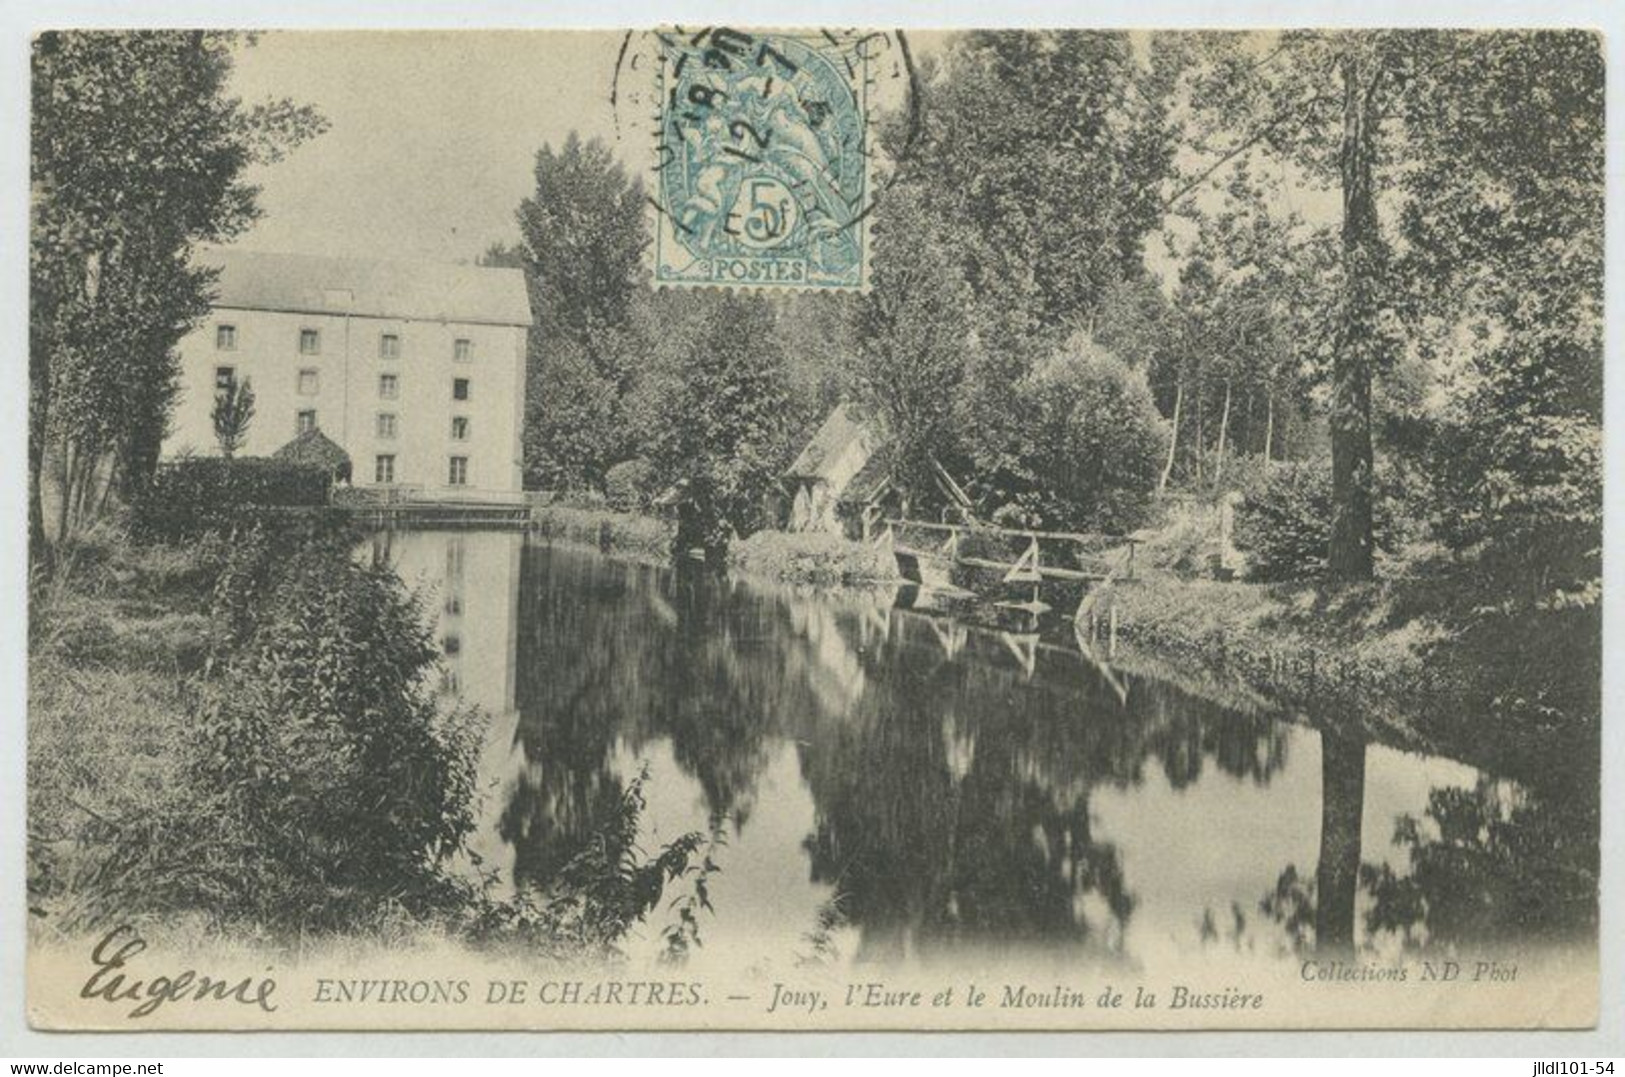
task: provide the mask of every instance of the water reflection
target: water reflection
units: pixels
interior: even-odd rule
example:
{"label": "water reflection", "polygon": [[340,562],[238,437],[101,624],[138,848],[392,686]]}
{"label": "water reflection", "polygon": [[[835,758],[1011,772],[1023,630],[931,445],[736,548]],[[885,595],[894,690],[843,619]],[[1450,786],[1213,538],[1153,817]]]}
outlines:
{"label": "water reflection", "polygon": [[[720,866],[702,936],[773,967],[812,961],[943,961],[977,953],[1038,955],[1055,962],[1142,965],[1204,952],[1253,954],[1268,960],[1311,949],[1330,954],[1584,937],[1595,926],[1595,821],[1583,811],[1453,762],[1317,732],[1277,714],[1227,708],[1152,676],[1102,668],[1075,648],[1034,636],[975,629],[872,597],[805,594],[711,575],[617,562],[589,552],[524,543],[515,535],[416,533],[394,536],[387,551],[404,575],[434,589],[448,671],[467,698],[495,714],[485,769],[492,802],[482,850],[514,885],[544,889],[587,842],[601,839],[631,781],[646,769],[648,806],[637,841],[648,852],[692,829],[712,831]],[[643,927],[632,947],[658,947],[660,922]]]}

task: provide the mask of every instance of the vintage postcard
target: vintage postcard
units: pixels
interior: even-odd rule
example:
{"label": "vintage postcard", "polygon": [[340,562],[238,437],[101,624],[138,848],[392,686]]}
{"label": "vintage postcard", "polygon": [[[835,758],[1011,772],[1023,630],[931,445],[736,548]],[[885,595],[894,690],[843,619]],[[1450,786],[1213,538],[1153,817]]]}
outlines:
{"label": "vintage postcard", "polygon": [[1605,60],[1593,30],[1106,31],[670,25],[626,31],[40,31],[31,46],[27,881],[29,1019],[38,1029],[604,1029],[628,1030],[1590,1028],[1598,1018]]}

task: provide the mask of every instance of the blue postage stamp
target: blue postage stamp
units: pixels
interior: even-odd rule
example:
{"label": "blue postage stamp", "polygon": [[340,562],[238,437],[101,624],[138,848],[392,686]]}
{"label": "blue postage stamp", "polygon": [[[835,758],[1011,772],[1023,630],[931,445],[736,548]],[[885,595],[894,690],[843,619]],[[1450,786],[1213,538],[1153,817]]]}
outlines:
{"label": "blue postage stamp", "polygon": [[868,116],[871,54],[858,35],[849,40],[830,32],[766,32],[713,28],[662,33],[658,93],[655,276],[656,284],[805,289],[862,289],[867,281],[866,216],[869,199],[871,149]]}

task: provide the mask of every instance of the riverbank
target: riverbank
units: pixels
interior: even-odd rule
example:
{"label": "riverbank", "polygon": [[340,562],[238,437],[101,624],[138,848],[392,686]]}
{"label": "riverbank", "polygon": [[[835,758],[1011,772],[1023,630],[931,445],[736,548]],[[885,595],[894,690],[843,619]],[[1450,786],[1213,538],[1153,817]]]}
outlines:
{"label": "riverbank", "polygon": [[[1544,623],[1486,621],[1473,628],[1452,622],[1424,582],[1397,578],[1338,588],[1191,579],[1155,568],[1114,591],[1121,636],[1137,647],[1250,690],[1316,724],[1534,779],[1581,770],[1597,751],[1600,662],[1581,663],[1578,677],[1556,678],[1550,654],[1597,644],[1593,628],[1580,616],[1547,615]],[[1587,667],[1596,674],[1596,683],[1585,684]]]}
{"label": "riverbank", "polygon": [[1154,569],[1112,591],[1122,636],[1170,658],[1192,662],[1239,680],[1279,700],[1295,704],[1362,703],[1369,710],[1393,708],[1414,697],[1429,679],[1424,650],[1442,638],[1442,627],[1422,619],[1394,619],[1392,597],[1380,583],[1333,593],[1302,587],[1190,579]]}
{"label": "riverbank", "polygon": [[544,539],[571,543],[598,550],[602,553],[665,563],[670,561],[676,532],[674,522],[650,515],[621,512],[606,508],[592,508],[554,503],[548,504],[532,501],[530,522],[531,533]]}
{"label": "riverbank", "polygon": [[[556,887],[499,897],[467,846],[481,800],[473,778],[488,715],[435,693],[442,658],[421,605],[395,574],[359,558],[348,533],[315,541],[298,528],[268,536],[259,529],[224,540],[210,533],[184,546],[140,545],[110,526],[57,549],[52,574],[30,589],[27,887],[31,929],[39,938],[64,937],[115,918],[166,939],[171,924],[221,938],[252,938],[273,947],[321,939],[451,940],[478,949],[578,958],[615,953],[626,929],[653,910],[668,882],[680,879],[703,835],[686,834],[649,853],[633,847],[644,803],[634,780]],[[388,744],[388,755],[371,757],[362,741]]]}
{"label": "riverbank", "polygon": [[[726,563],[731,570],[773,582],[831,587],[861,587],[896,582],[899,577],[894,559],[888,551],[825,533],[761,531],[730,545]],[[559,504],[532,505],[531,524],[533,533],[548,540],[571,543],[621,557],[663,563],[670,561],[676,534],[675,522],[654,516]]]}

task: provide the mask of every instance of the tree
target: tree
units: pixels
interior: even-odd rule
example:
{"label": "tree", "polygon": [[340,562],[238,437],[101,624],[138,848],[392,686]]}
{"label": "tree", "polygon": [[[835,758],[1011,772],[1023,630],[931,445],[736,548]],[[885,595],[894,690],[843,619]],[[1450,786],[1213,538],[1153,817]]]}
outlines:
{"label": "tree", "polygon": [[607,469],[622,456],[620,406],[637,373],[638,342],[626,332],[641,294],[637,275],[648,240],[641,180],[629,179],[606,145],[595,139],[585,143],[572,131],[558,151],[545,144],[535,157],[535,193],[521,202],[517,214],[523,244],[522,255],[537,320],[530,332],[527,359],[525,471],[528,482],[549,487],[601,488]]}
{"label": "tree", "polygon": [[954,408],[965,374],[967,354],[977,348],[970,312],[972,298],[948,243],[933,232],[933,224],[909,190],[894,189],[880,206],[874,228],[876,236],[871,292],[862,299],[855,317],[859,347],[852,357],[852,378],[859,396],[874,407],[886,426],[892,448],[892,480],[911,503],[937,501],[936,465],[941,461],[953,462],[963,451]]}
{"label": "tree", "polygon": [[1395,135],[1390,118],[1394,97],[1403,93],[1408,73],[1426,62],[1410,32],[1364,31],[1288,32],[1263,41],[1254,35],[1212,35],[1207,38],[1207,63],[1192,95],[1200,114],[1195,145],[1209,154],[1200,168],[1176,188],[1171,203],[1196,191],[1221,168],[1258,147],[1266,147],[1311,176],[1334,184],[1340,194],[1339,285],[1332,331],[1329,416],[1334,498],[1327,569],[1335,580],[1369,579],[1373,570],[1372,503],[1374,484],[1371,399],[1373,376],[1390,359],[1394,345],[1383,311],[1389,301],[1388,248],[1378,216],[1378,166]]}
{"label": "tree", "polygon": [[1397,264],[1410,288],[1405,316],[1429,345],[1428,357],[1450,375],[1446,405],[1430,417],[1421,460],[1435,480],[1436,532],[1454,551],[1471,557],[1474,575],[1497,601],[1526,609],[1595,607],[1600,590],[1604,169],[1604,65],[1598,35],[1580,31],[1475,34],[1468,43],[1441,41],[1433,49],[1469,55],[1426,71],[1425,90],[1409,97],[1403,118],[1418,147],[1405,181],[1407,201],[1400,223],[1407,254]]}
{"label": "tree", "polygon": [[925,130],[903,164],[903,175],[924,179],[915,193],[940,220],[958,222],[977,243],[966,274],[976,293],[1000,303],[1019,298],[1019,314],[1036,327],[1058,327],[1089,312],[1113,282],[1142,272],[1143,237],[1160,223],[1163,210],[1156,193],[1173,157],[1164,94],[1172,51],[1157,51],[1149,69],[1138,62],[1128,33],[1110,31],[970,32],[954,40],[937,79],[923,88]]}
{"label": "tree", "polygon": [[[1397,451],[1415,456],[1417,439],[1429,445],[1421,472],[1432,482],[1438,532],[1456,551],[1501,550],[1505,567],[1528,567],[1515,591],[1527,597],[1558,579],[1547,595],[1593,596],[1598,532],[1596,449],[1600,439],[1603,64],[1597,35],[1584,32],[1343,31],[1259,36],[1209,35],[1189,94],[1195,104],[1192,142],[1201,160],[1170,195],[1170,203],[1215,187],[1217,170],[1266,152],[1307,180],[1335,188],[1341,207],[1335,274],[1337,301],[1327,329],[1334,498],[1328,566],[1336,579],[1370,575],[1375,412],[1381,406]],[[1542,549],[1541,536],[1567,536]]]}
{"label": "tree", "polygon": [[[528,381],[524,431],[522,441],[527,481],[546,489],[585,490],[601,489],[605,475],[626,446],[626,432],[622,424],[620,395],[613,381],[603,375],[595,363],[591,347],[571,338],[561,338],[537,347],[545,354]],[[540,335],[533,327],[532,338]]]}
{"label": "tree", "polygon": [[1157,488],[1165,489],[1173,468],[1186,389],[1185,360],[1187,354],[1180,315],[1153,279],[1141,278],[1119,282],[1107,290],[1099,308],[1094,337],[1102,346],[1144,372],[1158,400],[1159,410],[1171,415],[1169,449]]}
{"label": "tree", "polygon": [[236,37],[201,31],[76,32],[42,33],[34,42],[31,140],[32,222],[30,252],[30,537],[33,552],[46,553],[42,482],[47,455],[54,454],[62,485],[57,535],[97,499],[91,487],[106,480],[110,458],[131,491],[152,475],[175,387],[174,345],[207,309],[212,274],[187,262],[195,243],[230,239],[256,217],[255,189],[241,178],[247,165],[277,161],[286,150],[324,129],[316,112],[281,99],[249,107],[225,95]]}
{"label": "tree", "polygon": [[1033,371],[1018,388],[1024,419],[1019,443],[1019,464],[1032,479],[1027,490],[1000,515],[1009,522],[1060,529],[1123,532],[1138,526],[1146,502],[1158,479],[1167,426],[1157,412],[1143,371],[1133,369],[1080,333]]}
{"label": "tree", "polygon": [[234,379],[224,388],[217,391],[211,411],[212,426],[223,457],[230,460],[246,438],[247,433],[255,412],[255,399],[250,380],[246,378],[239,382]]}
{"label": "tree", "polygon": [[769,300],[757,295],[686,293],[657,295],[648,315],[653,324],[647,368],[632,406],[635,426],[659,487],[675,492],[679,517],[678,548],[721,553],[734,535],[747,535],[765,523],[764,499],[776,489],[801,433],[773,329],[774,312]]}
{"label": "tree", "polygon": [[971,492],[990,512],[1025,495],[1032,478],[1023,474],[1017,439],[1024,419],[1014,388],[1074,328],[1087,325],[1107,290],[1116,282],[1143,275],[1143,237],[1160,223],[1164,211],[1158,194],[1173,156],[1168,91],[1181,61],[1178,49],[1154,49],[1142,64],[1130,35],[1124,32],[1002,31],[961,34],[921,81],[918,131],[903,121],[883,126],[882,139],[897,167],[895,184],[880,200],[915,202],[944,250],[951,255],[972,298],[965,308],[981,348],[967,355],[956,409]]}

